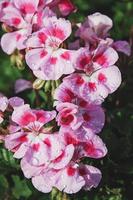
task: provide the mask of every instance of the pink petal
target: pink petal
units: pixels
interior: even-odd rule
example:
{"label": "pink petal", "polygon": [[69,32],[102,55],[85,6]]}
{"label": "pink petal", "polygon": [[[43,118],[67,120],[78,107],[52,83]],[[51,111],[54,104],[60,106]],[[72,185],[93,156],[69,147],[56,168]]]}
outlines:
{"label": "pink petal", "polygon": [[97,35],[101,37],[106,35],[109,30],[111,29],[113,24],[112,25],[112,20],[107,16],[100,13],[95,13],[89,16],[88,17],[88,22],[91,28],[92,27],[95,31],[96,34],[97,32]]}
{"label": "pink petal", "polygon": [[[19,147],[19,144],[20,146],[23,140],[23,142],[26,141],[26,138],[24,133],[22,132],[17,132],[6,136],[5,139],[5,147],[10,150],[14,150],[14,148],[16,152],[16,148]],[[25,137],[25,141],[24,139]]]}
{"label": "pink petal", "polygon": [[24,91],[28,89],[31,89],[32,87],[32,83],[31,82],[24,79],[18,79],[15,83],[15,88],[14,86],[15,92],[16,94]]}
{"label": "pink petal", "polygon": [[119,58],[117,53],[113,48],[109,47],[110,48],[106,48],[106,50],[104,52],[100,53],[99,54],[99,50],[97,50],[93,60],[94,63],[96,63],[101,66],[104,67],[112,66],[113,65],[117,62],[118,58]]}
{"label": "pink petal", "polygon": [[40,122],[41,123],[45,124],[53,120],[56,116],[56,111],[48,111],[38,110],[34,110],[33,112],[36,116],[36,120]]}
{"label": "pink petal", "polygon": [[52,18],[48,18],[50,19],[45,22],[46,33],[48,37],[49,35],[49,40],[51,37],[55,37],[58,40],[60,40],[60,43],[67,39],[70,35],[72,30],[71,29],[71,25],[70,21],[63,19],[65,18],[61,18],[57,19],[56,17],[50,17]]}
{"label": "pink petal", "polygon": [[21,98],[17,97],[13,97],[9,99],[9,102],[10,106],[14,108],[17,107],[24,105],[24,100]]}
{"label": "pink petal", "polygon": [[55,180],[54,175],[55,177],[55,172],[51,170],[52,171],[45,171],[47,172],[40,175],[41,176],[36,176],[32,178],[32,182],[35,188],[40,191],[44,193],[48,193],[51,192],[53,185],[54,187]]}
{"label": "pink petal", "polygon": [[128,56],[132,55],[131,54],[131,47],[127,41],[117,41],[115,42],[114,42],[112,46],[116,51],[121,52],[127,55]]}
{"label": "pink petal", "polygon": [[29,0],[13,0],[14,3],[17,8],[21,10],[20,11],[24,14],[30,14],[34,13],[37,9],[39,2],[39,0],[33,0],[35,1]]}
{"label": "pink petal", "polygon": [[74,152],[74,146],[73,145],[69,145],[65,148],[64,152],[63,150],[62,152],[53,162],[53,168],[56,169],[61,169],[67,166],[67,165],[71,160],[73,156]]}
{"label": "pink petal", "polygon": [[4,97],[0,97],[0,111],[4,112],[7,108],[8,106],[8,99],[7,98],[3,96]]}
{"label": "pink petal", "polygon": [[58,7],[59,5],[59,9],[62,15],[65,16],[69,15],[71,12],[76,11],[76,8],[73,3],[69,0],[60,0]]}
{"label": "pink petal", "polygon": [[85,184],[84,188],[85,190],[89,190],[94,187],[95,188],[98,186],[100,181],[101,181],[102,175],[99,169],[96,168],[92,166],[86,165],[82,165],[81,163],[79,170],[80,174],[84,177],[86,183]]}
{"label": "pink petal", "polygon": [[10,55],[11,54],[14,52],[17,47],[16,34],[18,33],[14,32],[11,32],[13,33],[7,33],[2,36],[1,41],[1,46],[4,52]]}
{"label": "pink petal", "polygon": [[89,128],[95,133],[99,133],[103,127],[105,122],[105,115],[103,110],[100,106],[94,105],[91,106],[91,105],[87,108],[89,109],[85,109],[83,112],[85,113],[83,113],[83,117],[85,121],[83,125],[84,127]]}
{"label": "pink petal", "polygon": [[27,158],[23,158],[21,161],[21,168],[23,172],[25,177],[27,178],[31,178],[31,177],[39,175],[40,173],[44,168],[44,166],[36,166],[38,167],[29,164],[26,159]]}
{"label": "pink petal", "polygon": [[[82,142],[84,143],[80,145],[83,147],[83,152],[81,149],[80,155],[81,153],[81,157],[87,156],[86,157],[96,158],[96,159],[104,157],[107,153],[107,149],[105,145],[102,140],[101,140],[99,136],[95,135],[94,133],[90,134],[90,131],[88,135],[86,138],[87,138],[86,141]],[[86,131],[87,133],[87,128]]]}
{"label": "pink petal", "polygon": [[27,123],[31,123],[29,122],[33,120],[35,121],[36,117],[34,114],[33,115],[28,104],[24,105],[21,106],[16,108],[13,113],[12,116],[12,121],[13,121],[19,125],[23,125],[22,126],[29,124]]}
{"label": "pink petal", "polygon": [[56,182],[55,187],[61,191],[62,191],[69,194],[76,193],[85,185],[85,182],[83,177],[79,175],[77,167],[78,167],[75,163],[75,166],[68,165],[67,167],[57,173]]}

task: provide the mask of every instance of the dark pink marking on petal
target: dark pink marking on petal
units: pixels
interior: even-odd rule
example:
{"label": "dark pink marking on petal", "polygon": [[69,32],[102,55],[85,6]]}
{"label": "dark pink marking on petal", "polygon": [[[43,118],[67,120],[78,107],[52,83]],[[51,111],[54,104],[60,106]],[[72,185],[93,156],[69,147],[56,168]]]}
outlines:
{"label": "dark pink marking on petal", "polygon": [[58,163],[62,160],[65,155],[65,153],[66,152],[62,151],[61,155],[54,160],[53,163]]}
{"label": "dark pink marking on petal", "polygon": [[44,58],[47,54],[47,52],[46,51],[42,51],[40,54],[40,58]]}
{"label": "dark pink marking on petal", "polygon": [[90,82],[89,81],[88,86],[91,92],[92,90],[92,92],[96,91],[97,87],[96,89],[96,83],[92,82]]}
{"label": "dark pink marking on petal", "polygon": [[63,40],[65,37],[64,31],[59,28],[55,27],[56,28],[52,28],[50,31],[51,35],[60,39],[61,40]]}
{"label": "dark pink marking on petal", "polygon": [[88,65],[89,64],[91,60],[91,56],[85,56],[81,58],[79,62],[80,66],[78,66],[84,69],[84,67]]}
{"label": "dark pink marking on petal", "polygon": [[82,77],[78,76],[76,80],[76,84],[81,85],[84,83],[84,79]]}
{"label": "dark pink marking on petal", "polygon": [[30,3],[26,3],[22,5],[20,9],[23,14],[32,13],[36,12],[35,11],[35,8],[33,4]]}
{"label": "dark pink marking on petal", "polygon": [[106,59],[105,55],[97,55],[94,59],[93,61],[98,63],[100,65],[104,65],[107,61],[107,57]]}
{"label": "dark pink marking on petal", "polygon": [[86,107],[88,103],[84,100],[82,100],[79,102],[79,106],[84,107]]}
{"label": "dark pink marking on petal", "polygon": [[87,143],[83,146],[85,147],[83,147],[87,154],[91,154],[90,155],[95,153],[95,148],[92,142],[88,142],[90,143]]}
{"label": "dark pink marking on petal", "polygon": [[28,112],[24,113],[24,114],[21,118],[20,122],[22,126],[24,126],[30,123],[31,122],[35,122],[36,120],[36,119],[35,115],[29,112]]}
{"label": "dark pink marking on petal", "polygon": [[90,114],[89,116],[86,112],[85,114],[84,112],[83,117],[85,121],[90,121],[91,119]]}
{"label": "dark pink marking on petal", "polygon": [[63,52],[65,53],[61,54],[61,57],[65,60],[70,60],[70,56],[69,52]]}
{"label": "dark pink marking on petal", "polygon": [[21,23],[21,19],[19,18],[12,18],[12,21],[13,25],[17,26]]}
{"label": "dark pink marking on petal", "polygon": [[44,113],[37,111],[39,112],[36,112],[37,121],[42,122],[44,122],[46,118],[46,116],[44,116]]}
{"label": "dark pink marking on petal", "polygon": [[79,142],[76,138],[72,137],[69,133],[66,133],[66,138],[65,138],[68,145],[70,144],[77,145],[79,144]]}
{"label": "dark pink marking on petal", "polygon": [[43,141],[44,143],[45,144],[49,147],[51,147],[51,140],[50,142],[49,138],[47,138]]}
{"label": "dark pink marking on petal", "polygon": [[61,119],[61,123],[64,125],[68,125],[74,120],[74,116],[70,114],[69,115],[63,116]]}
{"label": "dark pink marking on petal", "polygon": [[76,171],[76,169],[71,166],[70,165],[67,169],[67,172],[68,176],[74,176]]}
{"label": "dark pink marking on petal", "polygon": [[39,151],[40,145],[38,142],[37,144],[33,144],[32,149],[37,152]]}
{"label": "dark pink marking on petal", "polygon": [[2,8],[6,8],[10,3],[11,2],[3,2],[2,4]]}
{"label": "dark pink marking on petal", "polygon": [[27,142],[28,140],[27,136],[25,135],[23,136],[22,136],[19,138],[18,139],[19,141],[23,143],[23,142]]}
{"label": "dark pink marking on petal", "polygon": [[99,82],[104,83],[108,80],[107,79],[106,76],[102,73],[101,72],[98,76],[98,78]]}
{"label": "dark pink marking on petal", "polygon": [[51,57],[50,60],[50,64],[55,65],[57,62],[57,58],[55,57]]}
{"label": "dark pink marking on petal", "polygon": [[17,34],[16,36],[16,40],[19,41],[22,36],[21,34]]}
{"label": "dark pink marking on petal", "polygon": [[44,44],[47,38],[45,34],[43,32],[39,32],[38,35],[38,39],[39,37],[40,42]]}

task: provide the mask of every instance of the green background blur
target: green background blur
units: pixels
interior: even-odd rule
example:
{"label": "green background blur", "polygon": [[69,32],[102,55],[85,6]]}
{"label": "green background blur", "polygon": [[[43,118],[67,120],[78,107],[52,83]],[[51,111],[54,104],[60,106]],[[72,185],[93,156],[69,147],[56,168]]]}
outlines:
{"label": "green background blur", "polygon": [[[102,170],[103,178],[98,188],[93,190],[90,192],[86,192],[82,191],[75,195],[70,196],[70,199],[75,200],[133,200],[133,50],[130,58],[120,54],[120,59],[117,64],[122,73],[123,82],[119,90],[108,98],[104,104],[106,115],[106,124],[101,135],[108,148],[108,155],[102,160],[85,160],[85,163],[92,164]],[[119,0],[76,0],[74,1],[78,8],[78,12],[69,17],[73,20],[82,22],[86,16],[95,12],[100,12],[111,17],[114,22],[114,26],[111,32],[112,37],[116,40],[128,40],[132,45],[133,41],[133,1]],[[51,195],[44,195],[33,188],[31,182],[25,179],[19,168],[19,163],[13,159],[11,154],[4,149],[0,143],[0,200],[49,200]],[[30,80],[30,78],[27,74],[27,70],[20,71],[15,67],[11,65],[9,57],[0,51],[0,91],[9,97],[14,95],[14,81],[19,78],[26,78]],[[34,102],[35,96],[33,91],[31,92],[24,92],[21,96],[26,98],[26,101]],[[41,98],[43,98],[43,93],[40,93]]]}

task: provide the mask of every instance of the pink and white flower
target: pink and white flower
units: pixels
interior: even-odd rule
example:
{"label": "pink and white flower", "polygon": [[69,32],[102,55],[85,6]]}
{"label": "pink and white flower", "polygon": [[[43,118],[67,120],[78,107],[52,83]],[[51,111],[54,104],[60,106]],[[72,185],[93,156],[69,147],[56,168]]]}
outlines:
{"label": "pink and white flower", "polygon": [[99,136],[93,133],[90,129],[86,128],[79,128],[78,130],[74,131],[70,128],[64,129],[66,128],[61,128],[59,133],[60,133],[61,136],[64,137],[67,145],[73,144],[75,148],[75,153],[73,159],[73,161],[75,161],[79,160],[84,157],[86,157],[98,159],[104,157],[107,153],[107,149],[105,145]]}
{"label": "pink and white flower", "polygon": [[[56,113],[57,112],[53,111],[33,110],[30,109],[29,105],[24,105],[15,109],[12,115],[12,121],[16,123],[17,128],[17,132],[12,133],[5,138],[5,144],[6,148],[14,152],[14,157],[19,158],[27,157],[25,158],[28,159],[28,162],[34,165],[40,165],[45,164],[56,158],[61,154],[62,150],[62,146],[59,142],[57,136],[55,135],[50,134],[50,131],[42,127],[45,126],[43,125],[54,119],[56,115]],[[56,146],[52,149],[51,146]]]}
{"label": "pink and white flower", "polygon": [[84,71],[87,74],[91,74],[95,71],[101,68],[105,68],[109,67],[113,65],[117,62],[118,58],[118,54],[117,53],[113,48],[109,47],[106,45],[100,45],[93,51],[91,51],[87,48],[81,48],[76,52],[74,64],[76,69]]}
{"label": "pink and white flower", "polygon": [[[115,66],[111,66],[108,68],[102,68],[93,73],[91,76],[87,76],[84,74],[77,73],[67,76],[69,77],[64,78],[63,85],[63,90],[61,87],[62,87],[62,83],[60,87],[61,89],[61,93],[57,90],[55,93],[55,99],[60,98],[64,98],[63,102],[67,100],[65,100],[66,97],[70,103],[74,97],[74,95],[76,95],[88,102],[90,104],[101,104],[108,95],[114,92],[117,90],[121,83],[121,74],[119,69]],[[68,87],[68,93],[63,97],[63,91],[67,90]]]}
{"label": "pink and white flower", "polygon": [[35,76],[43,80],[56,80],[60,78],[63,74],[69,74],[73,72],[74,72],[74,68],[72,64],[72,61],[73,51],[70,51],[59,47],[63,44],[63,43],[69,36],[71,33],[71,25],[69,21],[62,18],[58,19],[55,17],[51,17],[46,21],[45,26],[44,28],[37,32],[33,33],[27,42],[27,48],[30,48],[26,55],[26,61],[29,67],[32,69]]}
{"label": "pink and white flower", "polygon": [[108,31],[112,28],[113,24],[111,19],[107,16],[100,13],[95,13],[93,14],[88,16],[85,22],[81,25],[80,26],[76,34],[76,36],[78,36],[84,40],[87,44],[91,43],[92,44],[93,42],[93,45],[100,41],[101,39],[105,39],[108,35]]}
{"label": "pink and white flower", "polygon": [[87,128],[91,130],[95,133],[99,133],[103,127],[105,120],[104,112],[102,108],[100,106],[94,105],[86,105],[83,107],[70,103],[60,103],[56,108],[59,113],[58,113],[57,117],[58,125],[65,128],[71,127],[74,131],[75,130],[81,127],[84,128],[84,127]]}
{"label": "pink and white flower", "polygon": [[[1,6],[2,6],[2,12],[1,14],[0,21],[4,23],[5,25],[10,27],[11,31],[11,32],[4,34],[2,38],[1,39],[1,44],[3,51],[7,53],[7,54],[11,54],[13,53],[15,49],[21,50],[26,48],[25,43],[25,41],[32,32],[36,26],[37,21],[37,17],[38,15],[40,16],[41,14],[40,22],[38,23],[43,23],[43,17],[47,16],[48,14],[48,12],[44,10],[45,11],[41,11],[39,8],[39,0],[33,0],[35,1],[29,0],[14,0],[10,1],[4,1]],[[44,6],[48,5],[46,4],[46,2]],[[10,40],[10,44],[9,42]]]}

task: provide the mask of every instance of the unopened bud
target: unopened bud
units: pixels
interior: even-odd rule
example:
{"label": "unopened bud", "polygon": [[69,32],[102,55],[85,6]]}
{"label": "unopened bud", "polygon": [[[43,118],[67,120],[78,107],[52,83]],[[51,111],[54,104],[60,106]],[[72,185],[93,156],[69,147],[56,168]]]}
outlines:
{"label": "unopened bud", "polygon": [[45,84],[44,88],[46,93],[47,92],[50,90],[51,90],[51,81],[47,81]]}
{"label": "unopened bud", "polygon": [[22,55],[19,51],[14,53],[10,56],[10,58],[12,66],[16,66],[19,70],[23,70],[25,67],[24,60],[24,58],[23,53]]}
{"label": "unopened bud", "polygon": [[33,84],[33,88],[37,90],[41,89],[44,85],[45,81],[40,79],[36,79]]}
{"label": "unopened bud", "polygon": [[2,30],[6,32],[12,32],[12,28],[8,26],[4,23],[2,25]]}

